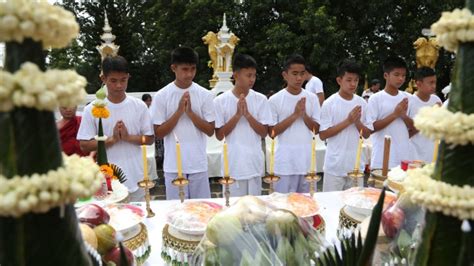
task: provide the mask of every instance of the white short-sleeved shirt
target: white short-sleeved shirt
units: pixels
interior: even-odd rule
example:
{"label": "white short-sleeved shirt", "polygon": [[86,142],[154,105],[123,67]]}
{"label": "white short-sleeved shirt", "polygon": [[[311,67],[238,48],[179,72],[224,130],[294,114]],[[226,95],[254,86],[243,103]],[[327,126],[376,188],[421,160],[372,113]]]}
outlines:
{"label": "white short-sleeved shirt", "polygon": [[[264,156],[262,148],[261,136],[254,131],[245,117],[241,117],[233,130],[225,138],[228,145],[229,171],[231,176],[239,180],[248,179],[261,176],[264,172]],[[237,111],[237,105],[239,98],[234,95],[232,91],[227,91],[214,99],[216,114],[216,128],[221,128],[234,116]],[[247,107],[250,114],[260,123],[264,125],[271,125],[272,119],[270,109],[267,99],[263,94],[250,90],[246,98]]]}
{"label": "white short-sleeved shirt", "polygon": [[[359,140],[359,132],[354,124],[352,124],[337,134],[327,139],[327,145],[324,164],[324,172],[336,176],[347,176],[347,173],[353,170],[356,158],[357,149]],[[321,122],[320,131],[323,131],[335,126],[345,120],[353,109],[357,106],[361,106],[362,112],[361,122],[365,125],[366,102],[364,99],[355,94],[351,100],[347,100],[341,97],[339,93],[336,93],[326,99],[322,106],[321,115]],[[358,169],[364,169],[362,162]]]}
{"label": "white short-sleeved shirt", "polygon": [[[104,135],[109,136],[113,136],[113,130],[117,122],[121,120],[126,125],[129,135],[154,135],[150,115],[147,107],[145,103],[139,99],[130,96],[126,96],[125,100],[117,104],[113,103],[106,99],[107,107],[110,112],[110,116],[106,119],[102,119]],[[119,141],[110,147],[106,148],[107,157],[109,162],[117,165],[124,171],[127,180],[125,184],[131,193],[138,189],[137,182],[143,179],[143,160],[140,146],[124,141]],[[93,117],[91,113],[93,105],[89,104],[84,109],[81,124],[77,136],[77,140],[92,140],[98,133],[98,123],[99,119]]]}
{"label": "white short-sleeved shirt", "polygon": [[[178,139],[180,144],[182,164],[182,170],[184,174],[190,174],[204,172],[208,170],[206,149],[207,141],[207,136],[195,126],[185,112],[180,118],[173,130],[168,135],[164,137],[164,172],[173,173],[177,173],[176,158],[176,145],[175,134]],[[177,110],[183,94],[188,91],[191,99],[191,105],[193,112],[206,121],[211,122],[215,122],[215,114],[213,100],[213,96],[210,91],[193,82],[189,88],[183,89],[177,87],[173,81],[155,94],[150,109],[153,125],[160,125],[169,120]]]}
{"label": "white short-sleeved shirt", "polygon": [[[310,170],[312,131],[307,127],[302,118],[298,118],[295,122],[276,138],[276,145],[274,170],[275,174],[282,175],[300,175],[305,174]],[[306,112],[315,122],[320,123],[320,105],[318,99],[314,93],[303,90],[297,95],[290,94],[285,88],[272,96],[269,100],[272,115],[273,125],[278,124],[293,114],[297,103],[301,98],[306,97]]]}
{"label": "white short-sleeved shirt", "polygon": [[[385,128],[372,134],[371,139],[373,146],[371,160],[371,168],[374,169],[381,168],[383,161],[384,139],[387,135],[391,137],[390,155],[389,166],[391,168],[400,165],[401,161],[410,159],[409,150],[409,136],[408,129],[404,122],[401,118],[397,118]],[[373,124],[377,121],[383,119],[392,113],[397,105],[399,103],[405,98],[410,98],[410,95],[402,91],[398,91],[397,95],[393,96],[382,90],[371,96],[368,101],[366,117],[367,127],[373,130]]]}
{"label": "white short-sleeved shirt", "polygon": [[[426,162],[431,162],[432,158],[433,158],[434,146],[435,145],[434,141],[424,136],[420,132],[410,138],[410,153],[413,160],[422,160]],[[438,104],[441,105],[442,103],[441,99],[435,95],[430,95],[430,99],[425,102],[421,100],[418,96],[414,95],[411,98],[408,110],[408,116],[413,119],[422,107],[431,106]]]}
{"label": "white short-sleeved shirt", "polygon": [[375,94],[372,90],[368,89],[366,90],[364,90],[362,94],[362,98],[366,97],[370,98],[370,95],[371,97],[374,93]]}
{"label": "white short-sleeved shirt", "polygon": [[306,90],[315,94],[322,93],[324,93],[323,84],[323,83],[318,77],[314,76],[313,75],[307,83],[305,87]]}

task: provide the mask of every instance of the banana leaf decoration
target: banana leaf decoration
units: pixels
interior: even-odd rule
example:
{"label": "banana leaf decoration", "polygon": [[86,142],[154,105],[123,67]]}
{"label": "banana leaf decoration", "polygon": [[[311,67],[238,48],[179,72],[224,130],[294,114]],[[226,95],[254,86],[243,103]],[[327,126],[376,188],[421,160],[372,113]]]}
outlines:
{"label": "banana leaf decoration", "polygon": [[[74,207],[71,204],[54,208],[45,213],[29,213],[17,218],[0,216],[0,265],[4,266],[19,265],[69,265],[74,266],[91,265],[91,260],[83,243]],[[36,173],[42,174],[62,166],[63,164],[59,141],[58,133],[53,112],[36,110],[31,108],[15,108],[9,112],[0,112],[0,173],[7,178],[12,178],[16,175],[30,176]],[[22,63],[29,61],[35,63],[40,69],[45,70],[45,56],[41,43],[26,38],[22,43],[12,42],[6,42],[5,70],[13,73],[19,69]]]}
{"label": "banana leaf decoration", "polygon": [[[447,216],[440,212],[431,212],[427,211],[425,218],[425,225],[422,234],[422,240],[420,245],[416,251],[416,258],[413,265],[474,265],[474,257],[473,253],[474,239],[474,230],[464,234],[460,229],[463,221],[455,217]],[[474,147],[472,144],[455,146],[442,141],[439,148],[437,160],[434,172],[432,178],[453,185],[461,187],[465,185],[474,187]],[[450,92],[448,109],[452,112],[461,112],[465,114],[474,114],[474,44],[471,40],[470,42],[461,42],[457,50],[452,80],[451,92]],[[474,12],[474,0],[466,0],[466,7],[472,12]],[[474,227],[474,221],[469,219],[468,223]],[[472,26],[470,26],[465,30],[472,30]],[[465,237],[465,241],[459,241]],[[468,249],[470,252],[463,252]]]}
{"label": "banana leaf decoration", "polygon": [[375,248],[381,219],[385,195],[385,188],[383,188],[377,203],[373,209],[367,234],[363,245],[360,233],[359,231],[357,238],[353,230],[350,236],[343,239],[341,243],[341,253],[339,253],[336,246],[327,249],[318,259],[318,265],[353,266],[351,265],[366,266],[370,265]]}
{"label": "banana leaf decoration", "polygon": [[109,164],[111,168],[113,171],[113,176],[117,178],[120,182],[121,183],[125,183],[127,179],[126,178],[125,174],[122,169],[118,166],[114,164]]}

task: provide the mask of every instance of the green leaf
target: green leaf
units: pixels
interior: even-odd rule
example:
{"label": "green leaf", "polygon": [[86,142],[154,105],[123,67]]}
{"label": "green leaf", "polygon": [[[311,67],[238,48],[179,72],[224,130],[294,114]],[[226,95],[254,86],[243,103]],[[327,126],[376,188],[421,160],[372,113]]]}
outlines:
{"label": "green leaf", "polygon": [[18,159],[16,162],[19,175],[30,175],[34,173],[42,174],[47,172],[52,169],[56,169],[62,165],[62,157],[60,148],[58,132],[53,112],[40,111],[28,108],[16,108],[11,112],[12,118],[13,131],[16,140],[15,145],[15,153]]}
{"label": "green leaf", "polygon": [[[100,165],[108,164],[107,154],[105,145],[105,141],[98,141],[97,144],[97,163]],[[102,118],[99,118],[98,131],[98,135],[99,137],[104,136],[102,122]]]}
{"label": "green leaf", "polygon": [[370,265],[372,256],[376,245],[377,239],[381,218],[383,207],[385,195],[385,186],[381,193],[377,203],[373,209],[372,214],[370,221],[368,230],[362,251],[357,263],[357,265],[363,266]]}
{"label": "green leaf", "polygon": [[12,126],[10,113],[6,113],[0,112],[0,174],[9,178],[13,177],[17,172],[15,150],[14,146],[15,142],[15,137],[13,133],[13,129]]}
{"label": "green leaf", "polygon": [[406,231],[407,230],[402,229],[399,234],[397,239],[397,243],[398,249],[399,249],[402,256],[402,257],[407,258],[410,247],[411,246],[413,242],[410,236]]}
{"label": "green leaf", "polygon": [[119,242],[120,254],[120,266],[130,266],[128,262],[127,256],[126,256],[124,248],[122,242]]}

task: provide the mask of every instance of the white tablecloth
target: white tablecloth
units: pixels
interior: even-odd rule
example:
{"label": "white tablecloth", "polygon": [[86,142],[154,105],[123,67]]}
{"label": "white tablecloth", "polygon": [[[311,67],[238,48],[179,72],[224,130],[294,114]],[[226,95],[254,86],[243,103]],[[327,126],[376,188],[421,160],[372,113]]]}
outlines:
{"label": "white tablecloth", "polygon": [[[144,265],[152,266],[165,265],[164,261],[161,258],[162,234],[162,230],[166,222],[166,213],[173,209],[176,204],[179,204],[179,200],[171,200],[167,201],[151,201],[151,207],[156,216],[152,218],[146,218],[145,223],[148,229],[149,240],[151,245],[151,252],[150,256]],[[326,239],[331,243],[335,242],[339,218],[339,212],[343,205],[340,195],[341,192],[327,192],[325,193],[316,193],[315,196],[320,208],[320,213],[325,221],[326,225]],[[225,201],[222,197],[215,199],[207,199],[205,200],[210,201],[225,205]],[[238,198],[231,198],[230,203],[232,204],[238,200]],[[145,209],[145,203],[140,203],[143,208]]]}

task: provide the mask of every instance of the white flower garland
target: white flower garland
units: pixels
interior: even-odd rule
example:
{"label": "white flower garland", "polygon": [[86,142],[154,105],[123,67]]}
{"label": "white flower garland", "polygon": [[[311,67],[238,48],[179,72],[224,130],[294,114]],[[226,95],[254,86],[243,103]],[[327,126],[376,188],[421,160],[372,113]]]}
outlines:
{"label": "white flower garland", "polygon": [[43,47],[62,48],[67,46],[70,42],[78,36],[79,31],[79,27],[76,21],[74,14],[58,6],[51,5],[46,1],[16,0],[8,0],[5,2],[0,2],[0,42],[7,42],[14,41],[22,43],[25,38],[30,38],[35,41],[42,42]]}
{"label": "white flower garland", "polygon": [[58,107],[72,107],[81,104],[86,95],[85,88],[87,84],[86,79],[72,70],[49,70],[43,72],[34,64],[30,62],[25,62],[18,71],[13,74],[4,71],[0,71],[0,105],[0,111],[10,111],[14,106],[21,107],[35,108],[41,110],[53,111]]}
{"label": "white flower garland", "polygon": [[451,12],[443,12],[441,18],[431,26],[431,29],[434,34],[436,34],[439,45],[443,46],[446,50],[454,52],[457,50],[459,43],[470,42],[474,41],[474,17],[470,10],[466,8],[462,9],[456,9]]}
{"label": "white flower garland", "polygon": [[82,158],[76,155],[70,156],[63,156],[64,162],[64,166],[55,170],[51,170],[45,174],[34,174],[30,176],[15,176],[10,179],[0,175],[0,216],[9,216],[18,217],[29,212],[40,213],[46,212],[52,208],[67,204],[74,203],[77,198],[85,198],[94,195],[100,187],[104,178],[97,164],[89,158]]}
{"label": "white flower garland", "polygon": [[474,114],[465,114],[461,112],[453,113],[445,108],[436,105],[431,107],[422,107],[414,119],[415,127],[424,135],[432,139],[442,139],[447,143],[455,145],[461,145],[474,144]]}
{"label": "white flower garland", "polygon": [[462,187],[435,180],[431,178],[434,170],[434,164],[429,164],[422,168],[411,169],[407,171],[408,176],[403,183],[406,193],[414,204],[418,204],[426,208],[432,212],[442,212],[444,215],[456,217],[462,220],[467,219],[474,220],[474,188],[468,185]]}
{"label": "white flower garland", "polygon": [[100,136],[97,135],[93,138],[97,141],[104,141],[104,142],[106,141],[108,137],[106,135]]}

